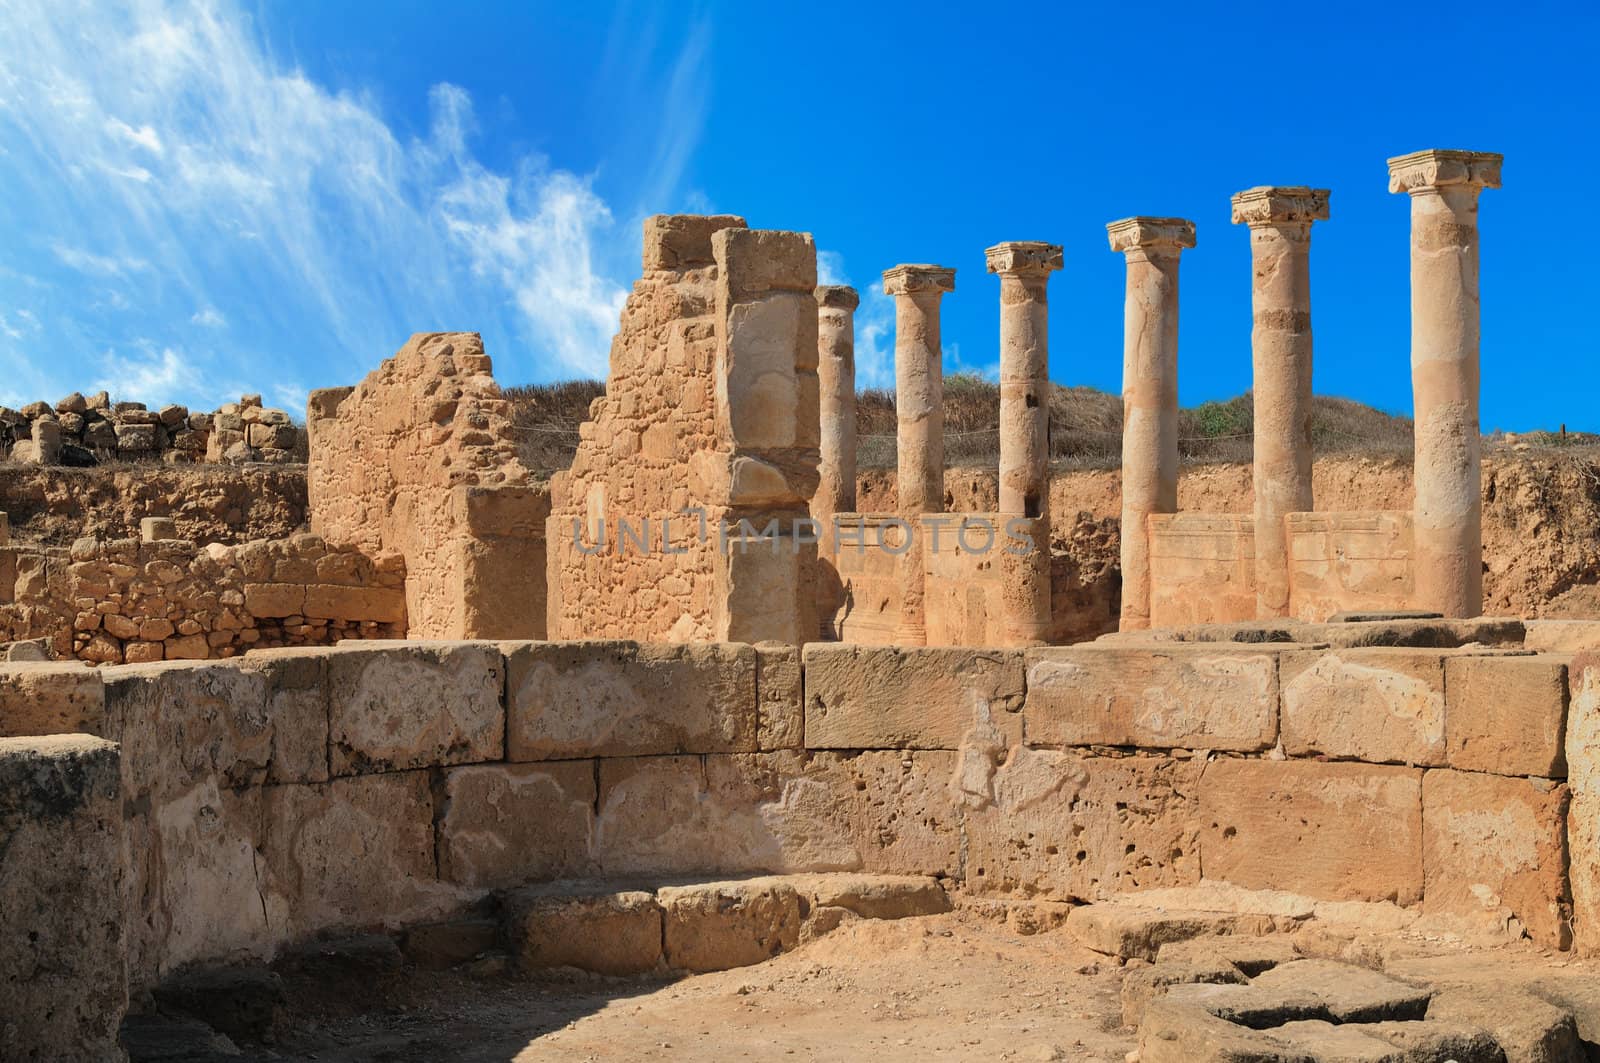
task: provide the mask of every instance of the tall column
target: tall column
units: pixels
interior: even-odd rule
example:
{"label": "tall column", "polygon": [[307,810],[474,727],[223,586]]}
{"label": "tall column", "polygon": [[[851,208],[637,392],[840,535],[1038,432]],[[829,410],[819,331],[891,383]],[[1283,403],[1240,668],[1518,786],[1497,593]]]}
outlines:
{"label": "tall column", "polygon": [[918,518],[923,514],[943,511],[944,480],[942,356],[940,342],[939,309],[941,295],[954,290],[955,269],[932,265],[899,265],[883,273],[885,293],[896,298],[897,513],[913,527],[912,542],[900,558],[901,619],[897,640],[911,645],[925,642],[923,539]]}
{"label": "tall column", "polygon": [[1047,286],[1050,273],[1063,265],[1062,247],[1038,241],[1004,242],[986,250],[987,271],[998,274],[1001,281],[999,455],[999,512],[1004,518],[1026,520],[1033,548],[1026,556],[1003,556],[1003,597],[1002,636],[1008,644],[1038,644],[1046,640],[1051,619],[1050,585],[1049,438],[1050,379],[1048,375]]}
{"label": "tall column", "polygon": [[1121,542],[1122,588],[1120,630],[1136,630],[1149,628],[1151,591],[1147,518],[1150,514],[1176,512],[1178,459],[1177,420],[1178,273],[1181,250],[1195,246],[1195,227],[1191,221],[1174,218],[1132,217],[1107,225],[1111,250],[1124,253],[1127,263],[1123,394],[1124,400]]}
{"label": "tall column", "polygon": [[1481,189],[1499,187],[1502,158],[1500,154],[1428,149],[1388,160],[1391,192],[1408,192],[1411,200],[1411,357],[1414,403],[1414,536],[1415,606],[1453,617],[1473,617],[1482,612],[1481,465],[1479,422],[1479,278],[1477,200]]}
{"label": "tall column", "polygon": [[856,511],[856,465],[857,443],[853,313],[860,301],[857,291],[849,286],[819,286],[815,291],[818,313],[820,416],[820,482],[812,503],[812,515],[826,526],[834,514]]}
{"label": "tall column", "polygon": [[1313,510],[1311,429],[1313,366],[1309,258],[1312,222],[1329,218],[1329,190],[1300,187],[1255,187],[1232,196],[1232,222],[1249,226],[1252,262],[1253,457],[1254,539],[1258,617],[1281,617],[1289,615],[1289,561],[1285,514]]}

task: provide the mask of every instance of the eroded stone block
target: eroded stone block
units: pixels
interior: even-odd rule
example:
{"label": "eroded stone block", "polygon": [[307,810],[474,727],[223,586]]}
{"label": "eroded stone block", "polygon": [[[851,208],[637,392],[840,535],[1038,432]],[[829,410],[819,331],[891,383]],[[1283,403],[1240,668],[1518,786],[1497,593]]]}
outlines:
{"label": "eroded stone block", "polygon": [[1392,901],[1401,905],[1415,904],[1423,895],[1420,769],[1343,763],[1226,759],[1207,764],[1199,785],[1202,877],[1254,889],[1277,889],[1328,900]]}
{"label": "eroded stone block", "polygon": [[502,700],[504,661],[495,645],[477,643],[438,643],[367,648],[346,647],[329,659],[329,731],[331,772],[340,775],[499,760],[504,755],[506,715]]}
{"label": "eroded stone block", "polygon": [[105,703],[103,683],[98,671],[78,663],[20,662],[0,666],[0,737],[63,734],[102,734],[105,729]]}
{"label": "eroded stone block", "polygon": [[1166,652],[1149,649],[1050,649],[1029,651],[1027,658],[1027,698],[1023,713],[1028,744],[1170,747],[1251,751],[1269,748],[1276,740],[1278,691],[1277,654],[1241,648],[1187,647]]}
{"label": "eroded stone block", "polygon": [[525,968],[571,967],[614,976],[642,974],[657,969],[662,961],[663,936],[662,911],[653,894],[642,890],[613,892],[580,883],[562,883],[513,891],[504,900],[507,930],[511,949]]}
{"label": "eroded stone block", "polygon": [[957,749],[972,728],[990,726],[999,729],[1010,745],[1020,737],[1021,725],[1017,713],[1023,704],[1023,651],[996,649],[873,647],[811,643],[803,651],[805,696],[805,737],[811,749]]}
{"label": "eroded stone block", "polygon": [[1450,766],[1464,770],[1558,778],[1566,776],[1563,742],[1567,711],[1567,662],[1544,657],[1494,656],[1453,658],[1446,661],[1446,741]]}
{"label": "eroded stone block", "polygon": [[757,746],[762,751],[804,748],[803,674],[799,647],[777,643],[762,643],[755,647],[757,662]]}
{"label": "eroded stone block", "polygon": [[448,772],[445,783],[446,811],[439,827],[440,875],[445,879],[469,887],[506,888],[558,877],[579,877],[594,870],[590,852],[597,769],[593,761],[571,761],[532,765],[490,765],[459,767]]}
{"label": "eroded stone block", "polygon": [[798,943],[803,919],[801,897],[792,884],[776,878],[760,878],[729,882],[705,883],[659,889],[656,896],[663,912],[664,956],[669,967],[696,972],[716,971],[757,964],[793,948]]}
{"label": "eroded stone block", "polygon": [[533,643],[509,650],[510,760],[521,761],[600,756],[613,757],[682,753],[755,752],[757,745],[756,651],[749,646],[720,644],[641,644],[630,642]]}
{"label": "eroded stone block", "polygon": [[1291,755],[1320,754],[1375,763],[1402,763],[1433,766],[1445,763],[1445,656],[1436,652],[1381,648],[1353,650],[1309,651],[1285,654],[1281,661],[1283,750]]}

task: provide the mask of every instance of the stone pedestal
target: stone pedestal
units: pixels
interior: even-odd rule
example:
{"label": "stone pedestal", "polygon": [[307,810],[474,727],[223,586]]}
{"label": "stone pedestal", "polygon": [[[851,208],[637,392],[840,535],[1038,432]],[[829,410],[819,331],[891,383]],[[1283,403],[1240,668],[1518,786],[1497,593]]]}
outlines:
{"label": "stone pedestal", "polygon": [[1475,617],[1482,612],[1481,463],[1478,410],[1480,378],[1477,201],[1481,188],[1500,186],[1501,154],[1429,150],[1389,159],[1390,191],[1410,193],[1411,203],[1412,368],[1415,436],[1414,509],[1416,607],[1455,617]]}
{"label": "stone pedestal", "polygon": [[812,502],[812,515],[826,526],[834,514],[856,511],[856,464],[857,444],[853,314],[860,300],[856,290],[846,286],[819,286],[815,291],[818,313],[820,420],[820,482]]}
{"label": "stone pedestal", "polygon": [[917,645],[925,642],[923,553],[920,528],[913,517],[943,511],[944,480],[942,356],[940,341],[939,308],[942,295],[955,289],[955,269],[934,265],[899,265],[883,273],[885,293],[895,298],[896,310],[897,512],[919,529],[900,559],[902,609],[897,641]]}
{"label": "stone pedestal", "polygon": [[1252,258],[1252,330],[1254,454],[1253,480],[1257,616],[1264,618],[1289,616],[1289,562],[1284,516],[1313,510],[1311,427],[1313,364],[1309,271],[1311,223],[1329,218],[1328,190],[1299,187],[1255,187],[1232,196],[1232,222],[1249,226]]}
{"label": "stone pedestal", "polygon": [[1124,396],[1121,544],[1122,589],[1120,630],[1148,629],[1150,620],[1149,514],[1176,512],[1178,459],[1177,408],[1178,270],[1181,250],[1195,245],[1195,224],[1178,218],[1133,217],[1107,225],[1111,249],[1124,254],[1127,264],[1125,311]]}
{"label": "stone pedestal", "polygon": [[1049,415],[1051,388],[1049,377],[1047,285],[1050,273],[1062,267],[1062,247],[1035,241],[1004,242],[986,250],[987,269],[1001,280],[1000,351],[999,511],[1005,518],[1024,518],[1036,532],[1029,539],[1042,542],[1042,552],[1013,567],[1019,580],[1007,582],[1002,633],[1010,644],[1043,643],[1050,621],[1049,544]]}

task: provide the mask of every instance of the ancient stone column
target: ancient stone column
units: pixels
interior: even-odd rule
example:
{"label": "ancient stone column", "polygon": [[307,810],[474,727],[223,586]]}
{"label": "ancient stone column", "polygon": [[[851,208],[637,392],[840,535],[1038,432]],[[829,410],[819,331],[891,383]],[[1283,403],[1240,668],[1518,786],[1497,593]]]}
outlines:
{"label": "ancient stone column", "polygon": [[812,503],[812,515],[826,525],[834,514],[856,511],[856,409],[853,313],[860,300],[856,289],[846,286],[819,286],[815,291],[818,313],[820,416],[820,482]]}
{"label": "ancient stone column", "polygon": [[1191,221],[1174,218],[1133,217],[1108,224],[1111,250],[1124,253],[1127,264],[1125,308],[1124,403],[1121,540],[1122,587],[1120,629],[1133,631],[1150,627],[1149,514],[1176,512],[1178,459],[1177,414],[1178,270],[1181,250],[1195,245],[1195,228]]}
{"label": "ancient stone column", "polygon": [[1249,226],[1252,260],[1253,458],[1254,536],[1257,615],[1264,618],[1289,615],[1289,561],[1285,514],[1313,510],[1311,427],[1313,351],[1310,311],[1309,254],[1312,221],[1328,219],[1328,190],[1299,187],[1255,187],[1232,196],[1232,222]]}
{"label": "ancient stone column", "polygon": [[899,265],[883,273],[885,293],[896,298],[897,511],[914,529],[911,545],[900,557],[901,617],[897,640],[909,644],[925,643],[923,542],[918,517],[924,513],[937,513],[943,510],[944,478],[942,356],[940,341],[939,310],[941,295],[954,290],[954,269],[933,265]]}
{"label": "ancient stone column", "polygon": [[1049,414],[1051,386],[1048,374],[1047,286],[1050,273],[1062,267],[1062,247],[1035,241],[1004,242],[986,250],[987,269],[1001,280],[999,455],[999,514],[1028,521],[1035,549],[1025,556],[1006,559],[1002,635],[1009,644],[1036,644],[1046,640],[1051,617],[1049,542]]}
{"label": "ancient stone column", "polygon": [[1408,192],[1411,199],[1411,358],[1414,400],[1414,559],[1416,607],[1455,617],[1473,617],[1482,612],[1481,475],[1479,420],[1479,310],[1477,200],[1482,187],[1499,187],[1502,158],[1500,154],[1429,149],[1388,160],[1391,192]]}

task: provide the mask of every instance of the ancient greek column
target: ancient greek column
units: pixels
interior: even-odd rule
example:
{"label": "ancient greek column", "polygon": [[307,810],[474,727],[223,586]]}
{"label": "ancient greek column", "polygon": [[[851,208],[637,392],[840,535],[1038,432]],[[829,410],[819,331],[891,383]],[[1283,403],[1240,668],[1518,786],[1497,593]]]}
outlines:
{"label": "ancient greek column", "polygon": [[1191,221],[1174,218],[1132,217],[1107,225],[1111,250],[1124,253],[1127,265],[1125,308],[1124,397],[1121,546],[1122,586],[1120,628],[1127,631],[1150,627],[1150,575],[1147,518],[1150,514],[1176,512],[1178,459],[1177,416],[1178,270],[1181,250],[1195,246],[1195,228]]}
{"label": "ancient greek column", "polygon": [[1409,192],[1411,204],[1411,358],[1414,404],[1414,536],[1415,606],[1451,617],[1472,617],[1482,613],[1481,466],[1479,423],[1479,280],[1477,202],[1481,188],[1500,186],[1501,154],[1429,149],[1389,160],[1390,192]]}
{"label": "ancient greek column", "polygon": [[1254,545],[1258,617],[1281,617],[1289,615],[1289,554],[1284,515],[1313,510],[1311,427],[1313,367],[1309,266],[1311,224],[1329,218],[1328,190],[1299,187],[1255,187],[1232,196],[1232,222],[1249,226],[1252,261],[1252,300]]}
{"label": "ancient greek column", "polygon": [[897,640],[910,645],[925,643],[923,540],[918,519],[922,513],[942,512],[944,491],[943,394],[939,315],[941,295],[954,290],[954,269],[933,265],[899,265],[883,273],[885,293],[896,298],[895,358],[897,423],[897,511],[915,529],[911,543],[900,559],[901,617]]}
{"label": "ancient greek column", "polygon": [[820,463],[820,482],[813,500],[812,514],[824,523],[834,514],[856,511],[856,409],[853,313],[860,300],[856,289],[846,286],[819,286],[815,291],[819,317]]}

